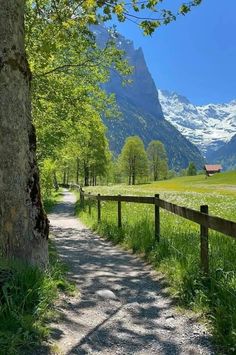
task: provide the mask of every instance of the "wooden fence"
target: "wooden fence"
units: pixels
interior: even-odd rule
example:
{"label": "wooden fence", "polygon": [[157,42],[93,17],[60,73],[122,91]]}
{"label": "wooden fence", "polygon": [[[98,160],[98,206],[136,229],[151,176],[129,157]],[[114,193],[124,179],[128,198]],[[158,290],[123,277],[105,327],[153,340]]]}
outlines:
{"label": "wooden fence", "polygon": [[97,200],[97,210],[98,222],[101,222],[101,201],[117,201],[118,205],[117,211],[118,221],[118,227],[122,228],[122,211],[121,202],[148,204],[154,205],[155,236],[156,241],[160,242],[160,208],[164,209],[170,212],[196,223],[200,225],[200,252],[201,266],[204,273],[208,275],[209,273],[209,254],[208,231],[210,229],[219,232],[236,239],[236,222],[230,221],[219,217],[208,215],[208,206],[204,205],[200,206],[200,211],[195,210],[188,208],[179,206],[161,199],[160,200],[159,194],[155,194],[153,197],[145,196],[131,196],[113,195],[115,196],[107,195],[93,195],[90,193],[85,193],[80,186],[76,185],[72,186],[80,191],[80,196],[81,204],[84,205],[84,199],[88,198],[89,212],[91,215],[91,200]]}

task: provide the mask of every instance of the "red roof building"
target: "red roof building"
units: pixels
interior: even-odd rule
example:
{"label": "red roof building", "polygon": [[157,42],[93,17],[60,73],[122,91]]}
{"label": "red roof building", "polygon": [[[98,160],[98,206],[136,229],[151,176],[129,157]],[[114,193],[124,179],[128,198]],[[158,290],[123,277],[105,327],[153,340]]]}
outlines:
{"label": "red roof building", "polygon": [[216,173],[220,173],[222,169],[222,166],[220,164],[212,165],[207,164],[205,165],[204,166],[204,170],[206,171],[206,175],[210,176]]}

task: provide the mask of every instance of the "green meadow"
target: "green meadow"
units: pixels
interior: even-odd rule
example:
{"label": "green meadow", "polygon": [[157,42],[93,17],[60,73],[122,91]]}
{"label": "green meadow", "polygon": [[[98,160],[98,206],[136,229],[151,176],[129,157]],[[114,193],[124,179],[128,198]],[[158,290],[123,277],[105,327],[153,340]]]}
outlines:
{"label": "green meadow", "polygon": [[[232,238],[209,230],[209,248],[210,277],[208,278],[203,275],[200,268],[200,250],[199,225],[198,225],[161,209],[161,234],[160,243],[155,242],[154,231],[154,206],[140,204],[122,203],[122,229],[117,228],[117,202],[103,202],[101,204],[101,223],[97,224],[97,215],[96,202],[92,202],[92,212],[89,216],[87,201],[84,207],[78,202],[77,211],[79,215],[86,224],[115,243],[119,243],[125,248],[139,254],[152,264],[158,270],[165,274],[169,284],[169,291],[176,299],[180,306],[196,311],[201,315],[201,319],[207,322],[209,328],[221,353],[236,353],[236,241]],[[198,210],[200,205],[207,204],[211,215],[219,216],[236,222],[236,172],[226,172],[207,178],[203,175],[199,175],[191,177],[182,177],[148,184],[132,186],[121,185],[89,187],[85,189],[93,194],[126,195],[136,195],[151,196],[159,192],[161,199]]]}

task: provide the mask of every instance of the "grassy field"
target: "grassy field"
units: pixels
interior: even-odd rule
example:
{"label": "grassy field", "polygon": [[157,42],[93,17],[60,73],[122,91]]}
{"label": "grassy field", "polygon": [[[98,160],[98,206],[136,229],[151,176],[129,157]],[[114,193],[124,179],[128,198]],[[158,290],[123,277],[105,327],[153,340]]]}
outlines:
{"label": "grassy field", "polygon": [[[95,205],[90,216],[87,208],[83,209],[78,203],[78,213],[85,223],[115,242],[120,243],[126,248],[141,254],[159,270],[165,273],[170,285],[170,292],[177,298],[180,305],[200,312],[207,319],[216,342],[221,348],[221,353],[236,353],[236,241],[231,238],[212,231],[209,232],[210,252],[210,279],[204,277],[200,271],[199,242],[199,226],[194,223],[162,210],[161,215],[161,240],[159,244],[155,242],[154,233],[154,206],[122,203],[122,229],[117,228],[117,202],[102,202],[102,222],[97,225],[97,213]],[[159,192],[161,198],[179,205],[197,209],[203,204],[208,204],[210,214],[236,221],[236,171],[227,173],[222,173],[206,179],[203,175],[177,178],[171,180],[130,187],[126,185],[89,187],[85,189],[95,194],[152,195]]]}

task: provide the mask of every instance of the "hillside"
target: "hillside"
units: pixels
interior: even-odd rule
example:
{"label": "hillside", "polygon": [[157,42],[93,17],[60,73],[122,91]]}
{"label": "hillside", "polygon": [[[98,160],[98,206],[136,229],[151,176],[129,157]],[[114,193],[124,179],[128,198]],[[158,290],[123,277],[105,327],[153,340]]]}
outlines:
{"label": "hillside", "polygon": [[175,126],[181,133],[193,143],[197,145],[202,152],[207,158],[211,158],[212,154],[229,142],[236,132],[236,101],[231,101],[230,103],[222,104],[211,104],[200,106],[193,105],[187,98],[177,94],[178,93],[171,92],[164,90],[159,90],[159,97],[165,119]]}
{"label": "hillside", "polygon": [[210,156],[211,161],[215,162],[219,162],[222,164],[223,168],[232,169],[236,169],[236,134],[235,134],[230,141],[223,146],[218,150],[212,153]]}
{"label": "hillside", "polygon": [[[108,93],[115,93],[122,116],[119,120],[110,120],[104,119],[104,122],[108,128],[108,135],[111,149],[115,154],[119,154],[126,138],[132,135],[137,135],[142,138],[146,147],[151,140],[158,139],[164,143],[168,155],[170,168],[178,170],[187,167],[190,161],[194,161],[198,168],[202,167],[204,160],[198,148],[191,143],[171,124],[165,120],[163,114],[155,84],[149,71],[146,64],[142,49],[135,49],[133,43],[122,36],[118,34],[116,40],[118,47],[125,50],[129,62],[134,68],[134,72],[131,78],[133,83],[125,87],[122,86],[121,79],[116,73],[112,72],[110,82],[105,85],[105,88]],[[107,30],[103,27],[98,27],[95,32],[97,38],[97,42],[102,45],[106,42],[108,37]]]}

